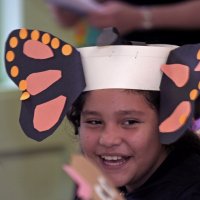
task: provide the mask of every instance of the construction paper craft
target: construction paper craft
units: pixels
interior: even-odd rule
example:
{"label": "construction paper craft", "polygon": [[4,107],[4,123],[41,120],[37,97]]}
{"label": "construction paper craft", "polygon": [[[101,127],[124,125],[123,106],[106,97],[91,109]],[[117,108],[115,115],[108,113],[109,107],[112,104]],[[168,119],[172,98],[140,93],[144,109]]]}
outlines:
{"label": "construction paper craft", "polygon": [[64,168],[65,172],[67,172],[70,177],[74,180],[78,187],[77,192],[77,194],[79,198],[83,198],[85,200],[123,200],[123,198],[115,188],[113,185],[105,176],[100,170],[100,169],[82,155],[73,155],[72,158],[70,165],[65,165]]}
{"label": "construction paper craft", "polygon": [[84,73],[86,82],[86,88],[83,90],[87,91],[99,89],[112,88],[147,90],[158,91],[160,90],[160,85],[162,74],[160,69],[162,65],[166,63],[168,56],[169,52],[173,49],[178,47],[172,46],[156,46],[152,45],[150,46],[128,45],[110,45],[112,46],[90,47],[84,47],[78,49],[81,54],[82,61],[84,69]]}
{"label": "construction paper craft", "polygon": [[170,65],[162,65],[161,69],[164,73],[166,75],[175,83],[177,87],[183,87],[186,83],[187,85],[187,83],[189,79],[189,67],[181,64],[171,64],[173,65],[168,66]]}
{"label": "construction paper craft", "polygon": [[80,54],[74,47],[69,44],[64,42],[51,34],[36,30],[18,29],[20,30],[14,30],[9,36],[6,43],[5,57],[6,69],[8,74],[22,92],[21,101],[22,99],[20,118],[20,123],[23,130],[28,136],[36,140],[41,141],[53,133],[60,124],[68,111],[71,107],[71,105],[80,94],[85,87],[85,83],[83,71]]}
{"label": "construction paper craft", "polygon": [[[192,45],[185,45],[181,47],[166,45],[135,45],[131,42],[126,42],[119,38],[118,32],[111,28],[102,33],[98,42],[100,46],[87,47],[76,49],[71,45],[48,33],[36,30],[19,29],[14,31],[10,34],[6,43],[5,57],[6,69],[9,76],[16,84],[22,92],[21,98],[22,102],[20,117],[20,124],[25,133],[30,137],[36,140],[40,141],[52,134],[59,125],[75,100],[83,91],[88,91],[100,89],[116,88],[160,91],[160,141],[164,144],[169,144],[174,142],[180,138],[191,125],[194,114],[194,103],[199,96],[200,84],[200,44]],[[108,42],[108,46],[102,46],[107,44]]]}
{"label": "construction paper craft", "polygon": [[33,73],[28,76],[26,80],[27,82],[27,88],[26,88],[28,92],[32,95],[36,95],[40,93],[45,90],[57,81],[61,79],[62,77],[61,71],[59,70],[47,70],[43,72],[41,72]]}
{"label": "construction paper craft", "polygon": [[160,139],[163,144],[169,144],[174,142],[180,138],[185,132],[185,131],[191,127],[194,115],[194,111],[195,101],[199,96],[200,84],[200,75],[199,66],[200,60],[199,56],[200,48],[200,44],[193,45],[185,45],[176,49],[171,51],[167,61],[167,65],[162,66],[161,68],[165,74],[162,77],[160,89],[161,93],[160,118],[160,127],[159,125],[160,133]]}

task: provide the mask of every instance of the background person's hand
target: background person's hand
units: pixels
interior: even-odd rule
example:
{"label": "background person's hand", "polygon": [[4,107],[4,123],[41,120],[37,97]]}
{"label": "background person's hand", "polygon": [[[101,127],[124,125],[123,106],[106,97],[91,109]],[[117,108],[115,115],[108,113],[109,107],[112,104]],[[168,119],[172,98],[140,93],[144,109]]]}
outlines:
{"label": "background person's hand", "polygon": [[87,18],[90,24],[93,26],[98,28],[115,27],[118,29],[121,34],[125,34],[136,29],[140,29],[143,18],[140,11],[137,6],[130,5],[119,1],[109,1],[102,4],[102,10],[98,12],[92,12],[88,14]]}
{"label": "background person's hand", "polygon": [[63,27],[72,27],[76,25],[81,19],[80,15],[77,14],[72,11],[68,10],[64,7],[52,5],[49,5],[49,9],[50,9],[55,19],[59,24],[60,25]]}

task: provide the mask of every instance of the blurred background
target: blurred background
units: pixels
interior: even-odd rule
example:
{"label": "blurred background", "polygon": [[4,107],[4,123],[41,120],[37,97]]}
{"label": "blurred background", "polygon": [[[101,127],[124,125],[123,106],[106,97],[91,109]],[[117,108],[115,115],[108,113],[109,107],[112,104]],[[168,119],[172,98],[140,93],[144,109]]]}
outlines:
{"label": "blurred background", "polygon": [[[125,0],[121,1],[97,0],[98,2],[105,3],[99,12],[92,12],[86,16],[78,12],[70,13],[65,8],[58,6],[49,9],[46,1],[58,2],[62,3],[65,0],[0,0],[0,200],[9,200],[13,199],[18,200],[71,200],[73,192],[73,185],[71,179],[62,171],[62,165],[69,162],[71,154],[78,151],[78,145],[71,126],[65,119],[57,131],[50,137],[44,141],[38,142],[32,140],[26,137],[19,125],[20,99],[20,93],[17,88],[9,79],[5,71],[4,62],[4,48],[6,39],[9,33],[14,29],[18,29],[24,27],[30,29],[36,29],[48,32],[77,47],[94,45],[97,37],[103,27],[116,26],[125,39],[129,40],[181,45],[188,43],[198,43],[200,31],[200,0],[143,0]],[[130,18],[132,23],[125,23],[130,21]]]}
{"label": "blurred background", "polygon": [[[7,36],[11,30],[26,27],[30,29],[37,29],[50,32],[54,35],[66,40],[70,43],[75,44],[76,42],[73,37],[74,33],[71,29],[66,30],[62,29],[52,20],[52,16],[43,0],[0,0],[0,200],[9,200],[13,199],[18,200],[66,200],[71,199],[71,196],[73,187],[72,183],[66,174],[62,171],[62,164],[69,162],[69,155],[76,150],[76,141],[73,135],[73,130],[65,120],[53,136],[41,142],[37,142],[27,138],[23,132],[22,132],[18,122],[20,109],[20,93],[12,82],[8,78],[4,69],[4,47]],[[67,135],[66,132],[72,133]]]}

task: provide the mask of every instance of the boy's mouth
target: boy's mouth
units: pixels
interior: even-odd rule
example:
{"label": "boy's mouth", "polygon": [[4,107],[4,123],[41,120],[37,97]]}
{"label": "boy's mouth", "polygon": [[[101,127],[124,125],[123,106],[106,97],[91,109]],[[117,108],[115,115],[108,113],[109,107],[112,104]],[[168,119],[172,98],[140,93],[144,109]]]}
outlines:
{"label": "boy's mouth", "polygon": [[131,157],[129,156],[111,155],[113,156],[107,155],[101,155],[99,156],[103,164],[107,166],[114,166],[112,167],[117,166],[115,167],[120,166],[126,163]]}

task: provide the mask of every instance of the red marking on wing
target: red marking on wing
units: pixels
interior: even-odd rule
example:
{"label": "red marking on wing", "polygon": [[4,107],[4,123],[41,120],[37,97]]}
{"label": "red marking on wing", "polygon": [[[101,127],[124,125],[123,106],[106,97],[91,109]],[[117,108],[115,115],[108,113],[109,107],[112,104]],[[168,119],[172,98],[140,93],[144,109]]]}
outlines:
{"label": "red marking on wing", "polygon": [[31,95],[35,95],[43,91],[49,87],[54,83],[60,79],[62,77],[61,72],[60,70],[46,70],[48,71],[39,72],[30,74],[27,78],[27,90]]}
{"label": "red marking on wing", "polygon": [[48,130],[54,126],[58,121],[61,115],[65,105],[66,101],[67,98],[64,96],[59,96],[59,97],[44,103],[37,106],[36,107],[34,112],[34,116],[33,120],[34,128],[40,132]]}
{"label": "red marking on wing", "polygon": [[159,128],[160,132],[164,133],[173,132],[177,130],[183,126],[184,124],[183,122],[182,124],[181,118],[184,119],[182,118],[186,119],[183,121],[186,121],[189,116],[191,112],[191,105],[189,101],[184,101],[179,104],[171,115],[165,120],[160,124]]}
{"label": "red marking on wing", "polygon": [[179,64],[173,64],[169,65],[165,64],[163,65],[162,65],[161,69],[163,72],[165,74],[175,83],[177,87],[182,87],[188,82],[189,78],[189,67],[185,65]]}
{"label": "red marking on wing", "polygon": [[200,71],[200,61],[195,68],[194,71]]}
{"label": "red marking on wing", "polygon": [[35,40],[28,40],[24,43],[23,52],[24,54],[29,57],[35,59],[45,59],[50,58],[54,56],[53,52],[49,46],[42,43],[42,42]]}

